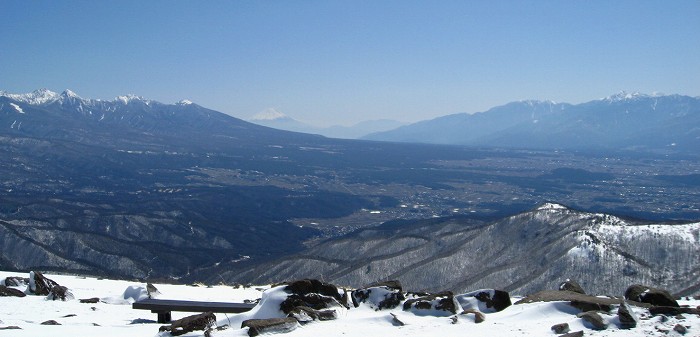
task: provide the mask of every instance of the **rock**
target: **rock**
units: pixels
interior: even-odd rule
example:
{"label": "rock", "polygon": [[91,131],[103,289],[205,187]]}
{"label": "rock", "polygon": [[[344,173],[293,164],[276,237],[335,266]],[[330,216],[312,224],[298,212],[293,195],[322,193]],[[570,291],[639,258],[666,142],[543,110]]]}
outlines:
{"label": "rock", "polygon": [[50,300],[59,300],[63,301],[70,300],[74,299],[74,298],[73,294],[69,291],[67,287],[58,285],[57,285],[52,288],[50,292],[45,299]]}
{"label": "rock", "polygon": [[296,318],[299,323],[304,323],[317,320],[320,321],[335,320],[338,316],[336,310],[317,310],[307,307],[301,306],[293,309],[286,317],[291,317]]}
{"label": "rock", "polygon": [[280,304],[280,308],[285,314],[289,314],[295,307],[309,307],[316,310],[332,308],[333,307],[345,307],[342,303],[347,303],[347,296],[340,295],[336,286],[315,280],[310,280],[306,279],[290,283],[286,286],[285,291],[292,293]]}
{"label": "rock", "polygon": [[392,317],[392,325],[397,326],[403,326],[406,324],[397,318],[397,317],[394,313],[390,313],[390,314]]}
{"label": "rock", "polygon": [[671,295],[668,291],[661,289],[654,288],[637,284],[629,287],[625,292],[624,297],[629,300],[645,303],[648,303],[654,306],[662,306],[679,307],[679,305],[675,299]]}
{"label": "rock", "polygon": [[255,319],[246,320],[242,322],[241,328],[249,327],[248,335],[252,337],[265,333],[284,333],[292,331],[296,329],[299,324],[295,318],[288,317],[286,318]]}
{"label": "rock", "polygon": [[214,326],[216,325],[216,316],[211,312],[207,312],[205,313],[189,316],[183,318],[172,322],[169,326],[161,326],[159,329],[160,332],[167,331],[173,336],[177,336],[197,330],[201,330],[205,331],[205,335],[208,335],[208,331]]}
{"label": "rock", "polygon": [[[592,308],[592,310],[609,312],[613,305],[620,305],[623,300],[616,298],[605,298],[582,294],[569,291],[546,290],[533,294],[529,295],[514,304],[519,304],[539,302],[570,301],[572,306],[574,306],[580,309]],[[628,301],[629,304],[639,307],[650,308],[651,304],[631,301]]]}
{"label": "rock", "polygon": [[475,315],[474,319],[475,323],[481,323],[485,321],[486,317],[485,317],[484,313],[472,308],[470,308],[465,310],[460,314],[462,315],[473,314]]}
{"label": "rock", "polygon": [[570,327],[569,327],[568,323],[561,323],[552,326],[551,329],[555,334],[562,334],[566,333],[570,331]]}
{"label": "rock", "polygon": [[0,297],[25,297],[26,295],[25,293],[19,290],[0,285]]}
{"label": "rock", "polygon": [[683,307],[660,306],[656,306],[649,309],[650,314],[655,315],[675,316],[681,314],[691,314],[700,315],[700,309],[695,308]]}
{"label": "rock", "polygon": [[31,294],[46,296],[50,294],[51,290],[54,287],[60,285],[54,281],[43,276],[43,274],[37,271],[31,271],[29,280],[28,289]]}
{"label": "rock", "polygon": [[680,324],[676,324],[673,329],[675,331],[682,335],[685,335],[687,332],[687,328],[684,326]]}
{"label": "rock", "polygon": [[597,312],[593,311],[589,311],[587,312],[583,312],[578,314],[577,317],[581,318],[585,321],[591,324],[592,328],[595,330],[604,330],[607,328],[607,324],[604,320]]}
{"label": "rock", "polygon": [[81,299],[78,301],[81,303],[97,303],[101,300],[99,299],[101,298],[95,297],[91,298]]}
{"label": "rock", "polygon": [[61,324],[54,320],[49,320],[45,321],[39,324],[42,325],[61,325]]}
{"label": "rock", "polygon": [[560,337],[583,337],[584,335],[583,331],[575,331],[577,332],[573,332],[567,333],[563,335],[559,336]]}
{"label": "rock", "polygon": [[20,330],[22,329],[18,326],[8,326],[4,327],[0,327],[0,330]]}
{"label": "rock", "polygon": [[617,313],[620,323],[620,328],[625,329],[630,329],[636,327],[637,323],[638,323],[639,319],[627,302],[623,302],[618,309]]}
{"label": "rock", "polygon": [[160,295],[160,293],[156,287],[151,283],[147,283],[146,290],[147,290],[148,298],[156,298],[156,296]]}
{"label": "rock", "polygon": [[577,282],[573,280],[567,279],[559,285],[559,290],[562,291],[570,291],[582,294],[586,294],[584,290]]}
{"label": "rock", "polygon": [[445,292],[427,296],[409,299],[404,303],[403,308],[404,311],[412,311],[414,314],[421,315],[448,316],[456,314],[458,304],[454,298],[453,293],[449,292]]}
{"label": "rock", "polygon": [[402,287],[399,281],[388,281],[385,282],[373,284],[361,289],[354,290],[351,294],[352,303],[355,307],[359,307],[361,303],[367,303],[372,308],[378,310],[395,308],[400,305],[400,303],[406,299],[402,291]]}
{"label": "rock", "polygon": [[18,287],[25,286],[29,283],[29,279],[17,276],[9,276],[11,277],[6,277],[4,281],[4,285],[8,287]]}
{"label": "rock", "polygon": [[500,311],[508,307],[512,304],[511,302],[509,293],[503,290],[489,289],[483,289],[467,293],[458,295],[454,297],[464,309],[471,308],[477,309],[482,312],[491,313]]}

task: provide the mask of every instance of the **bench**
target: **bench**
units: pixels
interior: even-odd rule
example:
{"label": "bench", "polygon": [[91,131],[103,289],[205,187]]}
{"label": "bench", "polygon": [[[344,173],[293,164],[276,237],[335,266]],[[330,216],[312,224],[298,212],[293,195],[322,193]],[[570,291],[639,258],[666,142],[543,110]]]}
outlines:
{"label": "bench", "polygon": [[171,311],[190,312],[203,312],[226,313],[242,313],[250,310],[257,304],[251,303],[208,302],[198,301],[170,300],[159,299],[146,299],[132,303],[132,309],[149,310],[153,313],[157,313],[158,323],[167,323],[171,321]]}

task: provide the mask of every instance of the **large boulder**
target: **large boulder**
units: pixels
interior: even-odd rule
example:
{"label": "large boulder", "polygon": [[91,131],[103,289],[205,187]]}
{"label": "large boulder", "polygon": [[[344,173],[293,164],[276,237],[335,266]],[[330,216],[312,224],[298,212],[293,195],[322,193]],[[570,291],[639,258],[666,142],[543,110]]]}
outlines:
{"label": "large boulder", "polygon": [[19,290],[1,285],[0,286],[0,297],[25,297],[26,295],[25,293]]}
{"label": "large boulder", "polygon": [[405,298],[405,297],[402,291],[402,287],[399,281],[386,281],[388,282],[375,283],[360,289],[354,290],[351,294],[352,303],[355,307],[359,307],[363,303],[367,304],[370,308],[377,310],[397,308]]}
{"label": "large boulder", "polygon": [[[587,295],[569,291],[547,290],[529,295],[515,303],[516,305],[525,303],[544,302],[567,301],[574,307],[584,312],[587,311],[602,311],[607,312],[612,310],[613,306],[622,304],[623,300],[616,298],[610,298]],[[632,305],[647,308],[651,307],[651,305],[647,303],[628,301]]]}
{"label": "large boulder", "polygon": [[48,296],[53,288],[60,285],[58,283],[50,279],[45,277],[41,272],[35,271],[31,271],[30,274],[28,288],[29,292],[36,295]]}
{"label": "large boulder", "polygon": [[470,308],[478,310],[485,313],[491,313],[500,311],[508,307],[512,304],[511,302],[509,293],[503,290],[489,289],[484,289],[462,294],[456,295],[455,298],[464,310]]}
{"label": "large boulder", "polygon": [[336,286],[316,280],[308,279],[288,283],[284,290],[290,294],[280,305],[280,310],[286,314],[291,312],[297,307],[308,307],[316,310],[327,309],[335,307],[342,307],[346,308],[347,298],[346,294],[341,295]]}
{"label": "large boulder", "polygon": [[441,293],[414,298],[410,298],[404,302],[403,309],[405,311],[410,311],[417,315],[424,316],[450,316],[456,314],[460,303],[456,301],[452,292],[447,291]]}
{"label": "large boulder", "polygon": [[313,321],[322,321],[333,320],[337,319],[338,315],[337,311],[332,309],[321,310],[317,310],[307,307],[302,306],[298,306],[293,309],[288,315],[288,317],[292,317],[296,319],[299,323],[305,323]]}
{"label": "large boulder", "polygon": [[662,306],[679,307],[678,303],[668,291],[643,285],[636,284],[630,286],[625,292],[624,297],[629,300],[650,304],[654,306]]}
{"label": "large boulder", "polygon": [[576,281],[569,279],[567,279],[559,285],[558,289],[562,291],[570,291],[582,294],[586,294],[583,288]]}
{"label": "large boulder", "polygon": [[159,329],[160,332],[167,331],[173,336],[177,336],[198,330],[205,331],[205,335],[209,335],[209,330],[216,325],[216,316],[211,312],[208,312],[190,316],[171,322],[171,324],[166,326],[161,326]]}

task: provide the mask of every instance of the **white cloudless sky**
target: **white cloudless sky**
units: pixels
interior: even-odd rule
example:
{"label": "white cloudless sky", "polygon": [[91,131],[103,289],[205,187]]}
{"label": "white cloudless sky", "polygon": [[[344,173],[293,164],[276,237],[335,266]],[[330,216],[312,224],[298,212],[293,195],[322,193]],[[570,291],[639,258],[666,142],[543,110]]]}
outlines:
{"label": "white cloudless sky", "polygon": [[515,100],[540,99],[577,103],[608,96],[622,90],[700,95],[700,0],[642,1],[402,1],[320,0],[280,1],[29,1],[1,0],[0,5],[0,90],[21,94],[44,87],[58,92],[68,88],[87,98],[110,99],[118,95],[135,94],[167,103],[185,99],[244,119],[271,107],[296,119],[319,125],[350,124],[365,120],[385,118],[411,122],[459,112],[477,112]]}

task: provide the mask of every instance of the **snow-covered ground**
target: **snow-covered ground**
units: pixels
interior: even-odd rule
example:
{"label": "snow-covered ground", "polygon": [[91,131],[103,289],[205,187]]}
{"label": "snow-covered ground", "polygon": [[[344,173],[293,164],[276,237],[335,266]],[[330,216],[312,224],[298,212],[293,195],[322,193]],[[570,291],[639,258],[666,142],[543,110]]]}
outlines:
{"label": "snow-covered ground", "polygon": [[[686,336],[700,336],[700,316],[686,314],[683,318],[658,316],[650,317],[645,309],[634,308],[635,313],[642,318],[637,328],[628,330],[620,329],[616,315],[602,315],[609,324],[608,330],[594,331],[576,315],[578,311],[564,302],[513,305],[500,312],[486,314],[486,320],[478,324],[474,322],[474,315],[458,315],[456,323],[449,317],[418,316],[400,309],[376,311],[366,306],[339,310],[338,320],[308,323],[282,336],[432,336],[436,335],[448,337],[467,336],[557,336],[549,328],[555,324],[568,323],[572,331],[584,330],[584,336],[682,336],[673,328],[678,324],[687,328]],[[0,297],[0,327],[17,326],[22,330],[0,329],[0,336],[45,336],[170,336],[167,332],[159,333],[158,328],[163,324],[155,323],[156,315],[146,310],[134,310],[131,306],[132,299],[124,299],[124,293],[134,293],[133,289],[146,288],[145,284],[131,281],[103,280],[88,277],[57,275],[44,275],[60,284],[69,288],[75,299],[67,301],[47,301],[43,296],[11,297]],[[196,286],[155,284],[160,293],[157,298],[166,299],[203,300],[225,302],[239,302],[258,299],[269,286],[236,288],[229,286]],[[240,329],[240,322],[249,317],[280,314],[272,307],[259,307],[248,313],[238,314],[216,314],[219,326],[230,324],[231,328],[213,332],[212,336],[247,336],[247,328]],[[28,277],[28,273],[0,272],[0,281],[9,276]],[[700,300],[684,299],[678,302],[696,308],[700,304]],[[101,301],[93,304],[80,303],[79,299],[99,297]],[[178,319],[195,313],[172,312],[173,319]],[[54,320],[62,325],[40,325],[47,320]],[[406,325],[400,326],[395,324],[392,314]],[[203,336],[205,332],[199,331],[184,336]],[[275,292],[268,291],[267,298]],[[26,287],[15,287],[24,291]]]}

